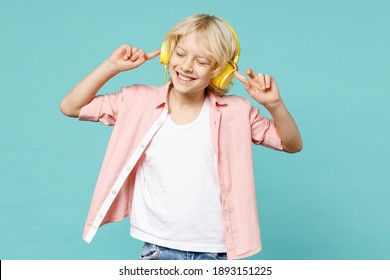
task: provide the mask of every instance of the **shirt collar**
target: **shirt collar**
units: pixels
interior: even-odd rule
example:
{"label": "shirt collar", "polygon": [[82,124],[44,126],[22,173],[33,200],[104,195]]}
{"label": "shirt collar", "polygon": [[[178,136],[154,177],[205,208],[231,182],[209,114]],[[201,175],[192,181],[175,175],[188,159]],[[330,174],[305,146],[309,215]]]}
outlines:
{"label": "shirt collar", "polygon": [[160,87],[159,88],[159,93],[156,99],[155,108],[157,108],[163,105],[167,104],[168,96],[168,92],[170,87],[171,81],[169,81],[164,85]]}
{"label": "shirt collar", "polygon": [[216,107],[219,105],[222,106],[222,105],[226,105],[227,103],[226,104],[223,94],[222,96],[214,93],[210,94],[209,95],[210,101],[213,106]]}

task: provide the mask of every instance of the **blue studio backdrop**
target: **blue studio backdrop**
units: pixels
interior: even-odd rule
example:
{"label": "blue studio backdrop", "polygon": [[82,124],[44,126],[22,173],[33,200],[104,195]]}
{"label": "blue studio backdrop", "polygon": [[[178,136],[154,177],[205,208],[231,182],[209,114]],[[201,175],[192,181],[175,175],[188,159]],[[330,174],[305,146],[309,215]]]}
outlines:
{"label": "blue studio backdrop", "polygon": [[[261,147],[255,147],[254,154],[257,197],[264,250],[249,259],[390,259],[390,186],[388,160],[390,156],[389,142],[390,130],[388,109],[390,98],[388,83],[390,71],[389,1],[303,1],[203,1],[132,1],[128,0],[106,1],[78,1],[18,0],[0,2],[1,57],[0,70],[1,117],[0,160],[0,259],[137,259],[142,243],[129,236],[129,219],[102,227],[90,245],[82,241],[82,231],[97,178],[112,128],[98,123],[81,122],[60,114],[59,103],[76,83],[95,68],[123,43],[132,44],[149,52],[159,48],[166,32],[181,19],[196,13],[209,13],[223,18],[233,26],[241,42],[240,71],[248,67],[275,76],[283,99],[299,126],[304,142],[304,150],[297,154],[282,153]],[[122,86],[137,83],[163,85],[163,66],[155,59],[132,71],[120,74],[106,84],[99,93],[116,93]],[[248,97],[243,86],[237,81],[230,93]],[[266,110],[259,106],[262,114],[269,116]]]}

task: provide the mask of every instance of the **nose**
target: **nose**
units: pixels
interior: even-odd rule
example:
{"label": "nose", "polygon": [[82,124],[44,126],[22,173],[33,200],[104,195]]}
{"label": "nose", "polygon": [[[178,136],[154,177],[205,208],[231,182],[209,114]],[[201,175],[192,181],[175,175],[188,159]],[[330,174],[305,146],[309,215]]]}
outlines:
{"label": "nose", "polygon": [[193,65],[192,58],[191,60],[188,56],[183,62],[181,65],[181,69],[185,72],[189,73],[193,72]]}

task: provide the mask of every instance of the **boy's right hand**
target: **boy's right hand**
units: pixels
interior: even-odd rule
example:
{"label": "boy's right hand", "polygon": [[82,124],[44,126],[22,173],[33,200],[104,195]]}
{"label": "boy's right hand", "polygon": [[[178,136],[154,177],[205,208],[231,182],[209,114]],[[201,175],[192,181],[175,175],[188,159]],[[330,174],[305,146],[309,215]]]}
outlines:
{"label": "boy's right hand", "polygon": [[131,70],[141,65],[148,60],[152,59],[156,57],[160,54],[160,49],[153,52],[147,54],[141,49],[125,44],[124,44],[113,52],[111,56],[108,58],[108,62],[115,68],[115,70],[119,72]]}

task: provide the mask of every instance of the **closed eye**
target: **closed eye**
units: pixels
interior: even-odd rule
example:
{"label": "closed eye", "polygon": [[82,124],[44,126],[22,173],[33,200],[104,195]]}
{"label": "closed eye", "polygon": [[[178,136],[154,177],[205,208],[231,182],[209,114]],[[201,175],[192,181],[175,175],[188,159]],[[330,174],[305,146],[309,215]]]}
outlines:
{"label": "closed eye", "polygon": [[198,61],[198,64],[202,66],[206,66],[210,64],[209,63],[204,61]]}

